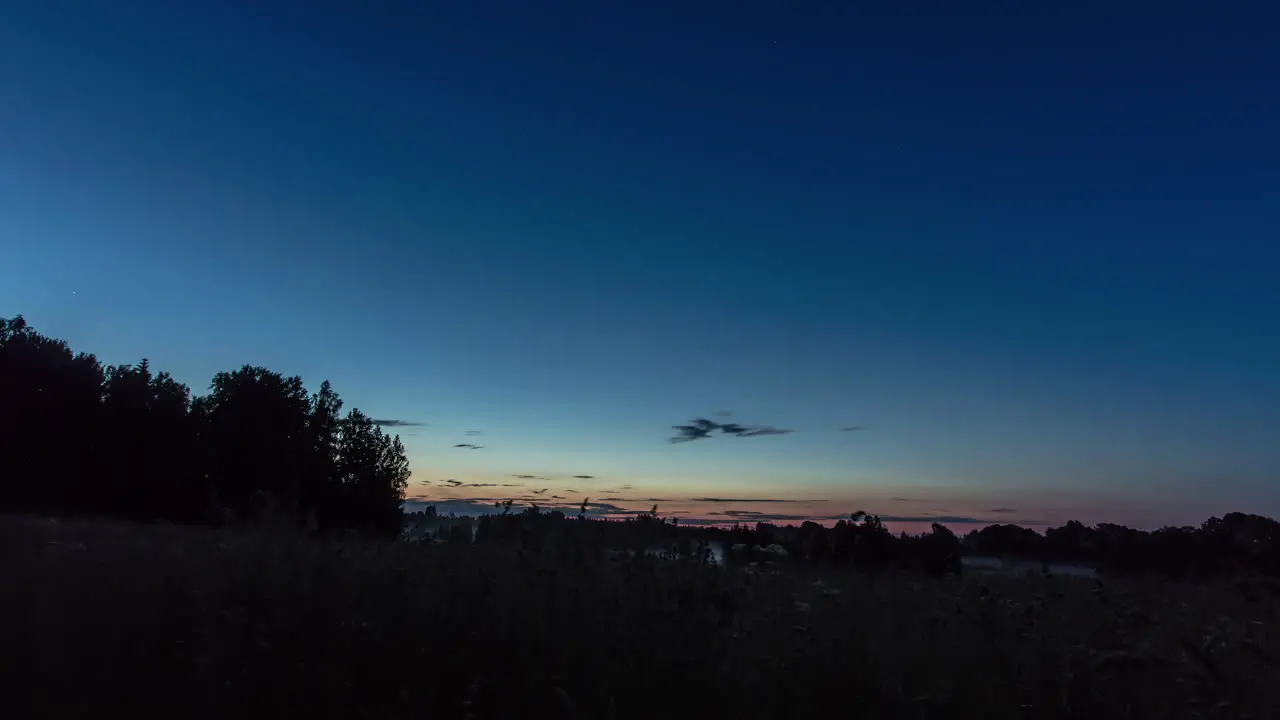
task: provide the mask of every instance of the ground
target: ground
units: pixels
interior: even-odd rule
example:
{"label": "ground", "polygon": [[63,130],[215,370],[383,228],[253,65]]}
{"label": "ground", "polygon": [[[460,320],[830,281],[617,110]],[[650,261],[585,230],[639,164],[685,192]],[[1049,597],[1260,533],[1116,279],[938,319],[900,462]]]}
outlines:
{"label": "ground", "polygon": [[1280,648],[1272,596],[1255,588],[1045,576],[1038,573],[937,579],[893,573],[874,578],[839,569],[787,562],[741,567],[712,567],[573,546],[526,552],[513,545],[419,545],[332,541],[261,531],[232,531],[11,517],[0,522],[0,601],[6,676],[18,678],[17,717],[243,717],[247,714],[384,718],[475,717],[661,718],[701,713],[750,718],[810,717],[816,713],[908,717],[956,713],[977,717],[1271,718],[1280,707]]}

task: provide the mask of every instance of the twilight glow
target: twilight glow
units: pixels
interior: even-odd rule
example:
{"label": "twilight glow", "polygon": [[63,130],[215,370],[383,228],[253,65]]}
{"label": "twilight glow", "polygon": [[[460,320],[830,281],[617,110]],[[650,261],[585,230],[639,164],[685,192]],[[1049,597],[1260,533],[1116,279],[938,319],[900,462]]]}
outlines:
{"label": "twilight glow", "polygon": [[[834,520],[858,509],[881,514],[892,528],[1108,521],[1143,527],[1189,523],[1234,510],[1280,516],[1280,247],[1279,96],[1271,90],[1280,47],[1263,39],[1268,24],[1216,12],[1168,32],[1168,18],[1088,15],[1066,5],[993,20],[949,4],[891,15],[836,7],[736,15],[727,3],[595,7],[581,23],[541,4],[503,3],[479,13],[469,3],[337,8],[207,1],[137,10],[88,2],[75,13],[43,3],[18,3],[0,23],[0,316],[22,313],[36,328],[114,364],[146,358],[200,392],[215,372],[250,362],[302,377],[312,389],[328,377],[345,399],[401,433],[414,467],[409,503],[466,513],[506,499],[615,515],[649,509],[690,522]],[[699,417],[795,432],[720,434],[670,443],[672,428]]]}

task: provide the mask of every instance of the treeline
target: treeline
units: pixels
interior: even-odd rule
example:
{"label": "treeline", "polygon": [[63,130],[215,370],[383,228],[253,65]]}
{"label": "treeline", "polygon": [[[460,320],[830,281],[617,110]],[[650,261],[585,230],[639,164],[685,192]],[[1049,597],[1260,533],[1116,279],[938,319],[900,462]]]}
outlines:
{"label": "treeline", "polygon": [[0,322],[0,511],[118,517],[147,521],[219,525],[260,519],[268,515],[323,531],[350,530],[393,536],[401,528],[401,505],[410,472],[403,445],[356,408],[342,416],[343,402],[327,380],[312,394],[299,379],[249,365],[213,376],[207,395],[196,395],[165,372],[154,372],[146,359],[134,365],[104,365],[92,354],[73,352],[66,342],[39,334],[19,316]]}
{"label": "treeline", "polygon": [[435,530],[437,541],[486,543],[518,541],[524,549],[539,550],[547,546],[625,549],[633,552],[658,551],[677,559],[708,561],[710,543],[718,543],[734,558],[776,558],[843,565],[873,573],[904,569],[938,575],[962,572],[962,556],[977,555],[1050,564],[1074,564],[1092,567],[1106,573],[1130,575],[1150,574],[1190,580],[1253,575],[1280,576],[1280,523],[1267,517],[1237,513],[1211,518],[1197,527],[1167,527],[1151,532],[1105,523],[1090,527],[1074,520],[1042,533],[1012,524],[988,526],[960,536],[939,523],[921,536],[890,532],[876,515],[856,511],[830,528],[813,522],[781,526],[768,523],[742,524],[728,528],[680,526],[676,519],[661,519],[655,511],[619,521],[587,518],[585,504],[575,518],[559,510],[540,512],[535,506],[514,513],[508,503],[495,514],[472,518],[438,518],[433,507],[405,516],[407,533],[411,538]]}
{"label": "treeline", "polygon": [[933,524],[931,532],[920,536],[892,535],[876,516],[859,512],[829,528],[808,521],[799,527],[762,524],[725,531],[730,542],[758,545],[777,544],[800,557],[846,563],[872,570],[904,565],[933,572],[956,571],[963,555],[979,555],[1043,563],[1080,564],[1118,575],[1154,574],[1187,579],[1248,575],[1280,575],[1280,523],[1262,516],[1236,513],[1210,518],[1197,527],[1167,527],[1151,532],[1105,523],[1090,527],[1075,520],[1042,533],[1012,524],[993,525],[971,531],[962,538],[943,525]]}

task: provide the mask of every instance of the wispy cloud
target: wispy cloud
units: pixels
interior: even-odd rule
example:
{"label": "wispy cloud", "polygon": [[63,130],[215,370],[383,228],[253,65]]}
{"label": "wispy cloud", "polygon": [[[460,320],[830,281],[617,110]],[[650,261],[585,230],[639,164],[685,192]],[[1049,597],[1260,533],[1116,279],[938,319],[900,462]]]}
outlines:
{"label": "wispy cloud", "polygon": [[988,510],[987,513],[995,513],[1000,514],[1017,512],[1014,508],[1001,507]]}
{"label": "wispy cloud", "polygon": [[767,425],[753,426],[740,426],[732,425],[722,427],[722,431],[726,434],[730,434],[739,437],[751,437],[773,435],[781,435],[793,433],[795,430],[779,428]]}
{"label": "wispy cloud", "polygon": [[[987,525],[1009,523],[1008,519],[995,519],[972,516],[947,514],[925,515],[889,515],[881,514],[877,516],[884,522],[919,523],[962,524]],[[1018,519],[1015,524],[1027,526],[1044,525],[1046,521],[1038,519]],[[828,519],[847,519],[848,515],[843,516],[833,516]]]}
{"label": "wispy cloud", "polygon": [[377,425],[385,427],[420,427],[429,425],[427,423],[398,419],[381,419],[375,418],[370,421]]}
{"label": "wispy cloud", "polygon": [[725,498],[706,497],[702,498],[693,498],[690,502],[723,503],[786,503],[809,502],[827,502],[824,500],[806,500],[784,499],[760,498]]}
{"label": "wispy cloud", "polygon": [[596,479],[596,476],[590,475],[574,475],[573,478],[578,479],[587,480],[591,480]]}
{"label": "wispy cloud", "polygon": [[501,485],[496,483],[475,483],[465,482],[453,478],[442,481],[442,484],[452,488],[466,487],[473,488],[502,487],[522,487],[517,484]]}
{"label": "wispy cloud", "polygon": [[462,448],[476,450],[481,449],[483,446],[467,443],[460,443],[453,446],[455,448]]}
{"label": "wispy cloud", "polygon": [[669,438],[669,442],[676,443],[689,442],[711,438],[715,432],[736,437],[750,437],[788,434],[794,431],[769,425],[745,425],[737,423],[720,423],[704,418],[696,418],[687,425],[677,425],[672,427],[677,434]]}
{"label": "wispy cloud", "polygon": [[[783,428],[765,424],[743,424],[735,422],[720,422],[700,417],[692,420],[689,424],[671,426],[677,433],[667,439],[672,443],[683,443],[712,438],[717,431],[722,435],[738,437],[753,437],[790,434],[797,431],[789,428]],[[848,425],[838,429],[839,432],[852,432],[868,429],[863,425]],[[728,417],[733,414],[725,410],[714,414],[718,417]]]}
{"label": "wispy cloud", "polygon": [[727,510],[709,513],[707,514],[713,518],[726,518],[730,520],[748,520],[756,522],[799,523],[809,520],[829,519],[831,518],[814,518],[809,516],[788,514],[768,513],[745,510]]}
{"label": "wispy cloud", "polygon": [[688,425],[677,425],[671,427],[676,431],[676,435],[669,438],[669,442],[674,443],[690,442],[710,438],[712,433],[720,427],[719,423],[703,418],[696,418]]}

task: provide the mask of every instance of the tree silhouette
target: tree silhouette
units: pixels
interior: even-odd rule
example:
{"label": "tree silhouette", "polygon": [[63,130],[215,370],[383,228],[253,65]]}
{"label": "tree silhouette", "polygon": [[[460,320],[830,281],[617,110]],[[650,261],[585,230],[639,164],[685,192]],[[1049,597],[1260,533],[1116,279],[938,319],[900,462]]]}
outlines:
{"label": "tree silhouette", "polygon": [[327,380],[311,395],[299,379],[250,365],[213,376],[208,395],[193,397],[190,389],[164,372],[154,373],[148,361],[104,368],[92,354],[74,354],[65,342],[40,335],[21,316],[0,320],[0,472],[6,484],[0,496],[0,510],[116,516],[146,521],[161,519],[180,523],[214,523],[260,519],[265,508],[321,530],[355,529],[384,535],[399,532],[401,505],[410,472],[403,445],[357,409],[341,417],[342,401]]}
{"label": "tree silhouette", "polygon": [[340,424],[337,462],[336,491],[339,507],[344,513],[342,526],[392,534],[400,531],[401,505],[410,474],[410,469],[400,437],[391,438],[384,434],[371,418],[354,408]]}
{"label": "tree silhouette", "polygon": [[98,428],[104,370],[93,354],[74,354],[65,342],[44,337],[32,330],[20,315],[11,320],[0,320],[0,455],[3,459],[7,484],[1,500],[5,507],[23,511],[46,512],[72,508],[90,500],[86,495],[97,464],[91,439]]}
{"label": "tree silhouette", "polygon": [[219,373],[213,377],[210,394],[201,401],[209,453],[209,471],[218,504],[242,520],[251,517],[251,500],[256,492],[266,493],[288,512],[302,510],[303,489],[309,457],[308,428],[310,400],[300,378],[283,376],[264,368],[247,365],[236,371]]}
{"label": "tree silhouette", "polygon": [[110,366],[105,373],[102,395],[98,481],[86,492],[93,506],[113,514],[145,520],[160,518],[188,521],[199,519],[201,502],[207,496],[201,464],[192,461],[199,453],[198,438],[190,410],[191,396],[189,389],[164,372],[152,376],[149,362],[145,358],[138,365]]}

